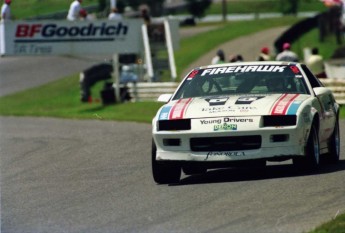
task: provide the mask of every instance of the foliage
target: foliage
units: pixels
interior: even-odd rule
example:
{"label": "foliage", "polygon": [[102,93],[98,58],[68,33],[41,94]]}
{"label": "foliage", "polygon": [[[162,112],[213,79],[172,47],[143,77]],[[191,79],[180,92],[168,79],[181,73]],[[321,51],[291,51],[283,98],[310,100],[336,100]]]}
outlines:
{"label": "foliage", "polygon": [[201,18],[205,16],[205,13],[207,9],[211,5],[212,1],[210,0],[187,0],[188,4],[187,5],[187,9],[189,13],[193,15],[194,18]]}
{"label": "foliage", "polygon": [[280,0],[281,8],[281,12],[285,15],[291,14],[296,15],[298,11],[299,0]]}

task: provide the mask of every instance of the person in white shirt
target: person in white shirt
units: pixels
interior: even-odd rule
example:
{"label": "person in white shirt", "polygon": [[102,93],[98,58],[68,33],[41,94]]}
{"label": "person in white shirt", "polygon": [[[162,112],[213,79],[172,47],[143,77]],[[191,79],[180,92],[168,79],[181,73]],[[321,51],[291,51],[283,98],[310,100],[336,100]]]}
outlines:
{"label": "person in white shirt", "polygon": [[314,75],[319,78],[326,78],[326,75],[325,70],[323,57],[320,55],[319,54],[318,47],[317,49],[316,47],[312,49],[312,54],[311,54],[306,62],[306,64]]}
{"label": "person in white shirt", "polygon": [[11,13],[10,8],[11,0],[5,0],[4,3],[1,8],[1,19],[4,20],[10,20],[11,18]]}
{"label": "person in white shirt", "polygon": [[122,20],[122,15],[119,13],[118,12],[117,8],[112,8],[112,10],[108,17],[109,20]]}
{"label": "person in white shirt", "polygon": [[67,19],[67,20],[74,21],[80,18],[80,12],[82,8],[81,4],[82,2],[82,0],[74,0],[71,4],[68,12]]}
{"label": "person in white shirt", "polygon": [[279,61],[283,61],[298,62],[299,59],[298,58],[297,54],[290,50],[291,46],[290,43],[284,43],[283,46],[283,51],[277,55],[276,60]]}

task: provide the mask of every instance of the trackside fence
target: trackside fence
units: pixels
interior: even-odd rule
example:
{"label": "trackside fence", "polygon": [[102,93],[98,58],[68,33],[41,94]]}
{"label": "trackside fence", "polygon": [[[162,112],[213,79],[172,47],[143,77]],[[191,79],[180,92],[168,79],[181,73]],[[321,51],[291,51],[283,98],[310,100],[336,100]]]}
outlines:
{"label": "trackside fence", "polygon": [[331,89],[334,95],[337,102],[342,105],[345,105],[345,79],[337,79],[327,78],[325,79],[320,79],[320,80],[327,88]]}
{"label": "trackside fence", "polygon": [[[175,82],[140,82],[135,84],[129,83],[128,86],[130,94],[135,101],[156,101],[161,94],[174,93],[179,84]],[[343,106],[345,103],[345,79],[334,79],[330,78],[328,79],[320,79],[325,86],[333,91],[336,101]]]}

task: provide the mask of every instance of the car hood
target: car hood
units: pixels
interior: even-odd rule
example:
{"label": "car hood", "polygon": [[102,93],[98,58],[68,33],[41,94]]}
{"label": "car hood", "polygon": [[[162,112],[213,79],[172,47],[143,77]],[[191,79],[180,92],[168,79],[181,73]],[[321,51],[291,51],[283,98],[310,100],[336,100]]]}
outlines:
{"label": "car hood", "polygon": [[269,95],[259,95],[237,96],[218,96],[202,97],[181,99],[169,102],[160,109],[158,116],[159,120],[165,120],[180,119],[213,117],[228,116],[246,116],[269,115],[295,115],[302,102],[311,97],[310,95],[292,94],[271,94]]}

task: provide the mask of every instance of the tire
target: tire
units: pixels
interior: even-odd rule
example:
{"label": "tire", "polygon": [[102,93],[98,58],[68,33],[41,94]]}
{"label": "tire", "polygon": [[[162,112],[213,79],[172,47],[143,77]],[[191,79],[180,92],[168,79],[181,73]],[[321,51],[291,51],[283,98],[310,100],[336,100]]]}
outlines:
{"label": "tire", "polygon": [[328,149],[329,147],[329,152],[325,157],[327,162],[335,163],[339,161],[340,155],[340,137],[339,124],[338,120],[337,120],[334,127],[334,131],[330,139]]}
{"label": "tire", "polygon": [[181,172],[181,168],[177,163],[171,162],[160,162],[156,160],[156,153],[157,149],[155,144],[153,140],[152,143],[152,172],[154,181],[159,184],[163,184],[178,183],[180,180]]}
{"label": "tire", "polygon": [[300,169],[315,170],[319,169],[320,161],[320,151],[318,134],[317,129],[314,124],[313,124],[311,128],[309,136],[306,147],[306,153],[304,157],[300,157],[296,158],[293,159],[293,162],[296,167]]}
{"label": "tire", "polygon": [[182,167],[183,172],[187,175],[190,175],[203,174],[207,172],[207,168],[202,167],[198,166],[188,165],[186,165]]}

